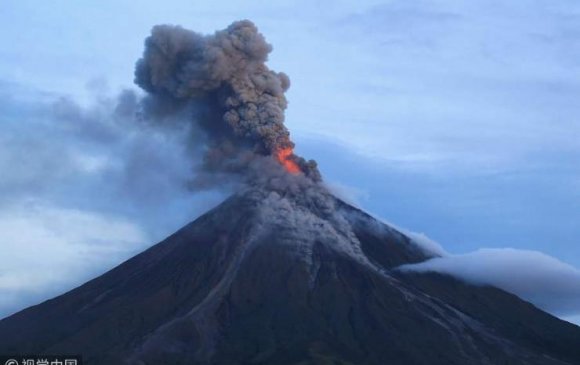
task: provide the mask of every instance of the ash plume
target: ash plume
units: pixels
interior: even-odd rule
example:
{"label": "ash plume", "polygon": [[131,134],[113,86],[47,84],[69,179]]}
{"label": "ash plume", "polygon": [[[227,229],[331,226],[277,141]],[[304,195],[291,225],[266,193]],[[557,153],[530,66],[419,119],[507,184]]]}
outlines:
{"label": "ash plume", "polygon": [[[154,27],[150,36],[146,39],[143,57],[136,63],[135,82],[149,94],[143,104],[143,117],[164,115],[186,110],[189,114],[187,122],[193,126],[193,131],[204,133],[204,139],[192,138],[193,143],[203,143],[204,159],[195,184],[203,185],[216,176],[242,175],[245,180],[252,179],[259,169],[255,169],[256,161],[277,160],[276,168],[284,167],[287,173],[298,175],[302,174],[314,181],[321,181],[315,161],[307,161],[293,153],[294,144],[284,123],[284,111],[288,105],[284,94],[291,84],[287,75],[270,70],[265,63],[272,48],[251,21],[244,20],[235,22],[225,29],[210,35],[203,35],[174,25],[159,25]],[[273,166],[266,162],[264,168]]]}

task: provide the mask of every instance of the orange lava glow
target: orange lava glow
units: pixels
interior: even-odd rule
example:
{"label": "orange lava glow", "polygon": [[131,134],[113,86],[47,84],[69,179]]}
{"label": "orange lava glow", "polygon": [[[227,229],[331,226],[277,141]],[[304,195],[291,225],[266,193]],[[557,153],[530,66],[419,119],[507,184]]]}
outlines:
{"label": "orange lava glow", "polygon": [[283,148],[285,149],[281,149],[276,152],[276,157],[278,161],[282,164],[287,171],[293,174],[297,174],[301,171],[300,168],[296,162],[291,159],[291,157],[293,154],[293,149],[291,148]]}

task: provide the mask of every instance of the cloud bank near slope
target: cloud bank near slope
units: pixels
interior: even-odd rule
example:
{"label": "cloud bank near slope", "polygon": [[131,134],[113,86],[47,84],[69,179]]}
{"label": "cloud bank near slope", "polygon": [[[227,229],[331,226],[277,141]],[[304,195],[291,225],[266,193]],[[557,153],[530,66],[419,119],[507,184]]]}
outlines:
{"label": "cloud bank near slope", "polygon": [[544,310],[559,316],[567,318],[573,318],[580,315],[580,270],[572,266],[540,252],[507,248],[495,249],[488,248],[461,255],[450,255],[429,260],[421,263],[401,266],[399,270],[419,272],[437,272],[451,275],[477,285],[492,285],[515,294]]}

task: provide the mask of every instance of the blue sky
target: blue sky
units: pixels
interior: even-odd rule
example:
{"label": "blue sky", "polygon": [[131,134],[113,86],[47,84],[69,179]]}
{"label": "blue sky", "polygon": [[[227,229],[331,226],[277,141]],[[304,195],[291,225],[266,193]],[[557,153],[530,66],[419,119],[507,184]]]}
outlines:
{"label": "blue sky", "polygon": [[[55,100],[61,100],[66,110],[97,111],[123,88],[132,87],[134,62],[141,56],[143,41],[153,24],[173,23],[207,34],[238,19],[251,18],[274,47],[268,66],[291,76],[287,122],[301,154],[318,161],[326,180],[336,191],[370,212],[401,227],[426,234],[456,256],[486,248],[509,248],[540,251],[574,267],[580,267],[580,102],[580,3],[566,0],[478,1],[281,1],[277,2],[193,1],[96,1],[92,2],[8,0],[0,13],[0,151],[0,255],[9,259],[0,268],[0,316],[59,293],[111,267],[173,231],[221,200],[219,194],[190,195],[173,183],[187,177],[182,167],[186,165],[173,141],[146,134],[114,139],[114,143],[99,142],[97,129],[90,138],[76,130],[85,127],[65,120],[55,109]],[[150,162],[160,174],[139,170],[141,185],[129,185],[117,166],[139,166],[138,153],[155,155],[157,161]],[[580,316],[580,283],[572,289],[579,308],[559,315]],[[148,193],[153,183],[156,189],[155,197]]]}

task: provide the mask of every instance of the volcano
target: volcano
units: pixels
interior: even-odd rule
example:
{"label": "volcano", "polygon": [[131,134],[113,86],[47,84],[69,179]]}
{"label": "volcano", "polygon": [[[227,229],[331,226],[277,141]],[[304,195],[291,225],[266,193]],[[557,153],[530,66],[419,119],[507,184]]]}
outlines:
{"label": "volcano", "polygon": [[291,192],[260,188],[246,188],[161,242],[99,277],[61,296],[24,310],[0,321],[0,353],[82,354],[87,364],[406,364],[516,364],[559,365],[580,363],[580,328],[558,319],[511,294],[493,287],[473,286],[444,275],[407,273],[396,270],[399,265],[424,261],[435,256],[404,234],[322,190]]}
{"label": "volcano", "polygon": [[580,364],[580,328],[551,316],[513,295],[493,287],[470,285],[448,276],[431,273],[411,273],[397,269],[403,265],[421,262],[437,256],[403,233],[333,196],[325,187],[316,162],[297,155],[284,121],[287,102],[284,92],[291,86],[287,75],[268,69],[266,59],[272,48],[252,22],[243,19],[211,35],[202,35],[174,25],[156,25],[145,42],[144,55],[136,64],[135,81],[147,94],[135,104],[138,125],[143,128],[152,125],[192,133],[184,138],[188,152],[203,151],[202,163],[194,164],[197,175],[190,188],[233,186],[235,193],[223,203],[158,244],[99,277],[63,295],[0,320],[0,354],[82,355],[88,365],[266,364],[471,365],[523,364],[540,365]]}

